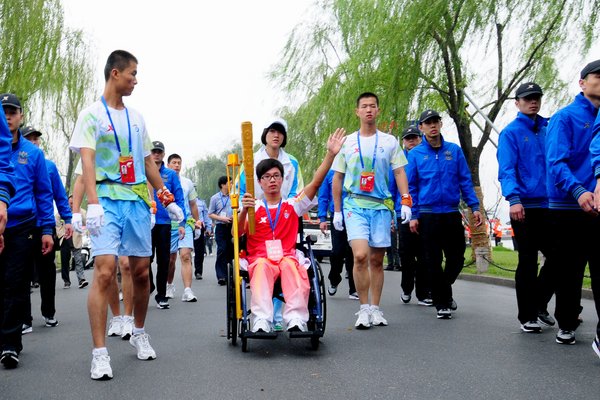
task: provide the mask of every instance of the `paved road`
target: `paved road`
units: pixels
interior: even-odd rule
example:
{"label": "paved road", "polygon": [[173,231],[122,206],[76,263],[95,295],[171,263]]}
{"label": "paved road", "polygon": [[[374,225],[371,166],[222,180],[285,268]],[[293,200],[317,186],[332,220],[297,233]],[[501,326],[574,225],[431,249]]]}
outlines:
{"label": "paved road", "polygon": [[[336,297],[328,297],[327,331],[318,351],[310,351],[308,339],[288,339],[284,334],[274,341],[249,341],[249,353],[242,353],[240,346],[234,347],[223,337],[225,324],[225,288],[218,286],[214,278],[194,282],[194,289],[199,298],[199,303],[181,303],[177,297],[169,310],[157,310],[152,300],[146,326],[159,359],[152,361],[139,361],[129,343],[116,338],[107,338],[115,377],[112,381],[99,382],[89,379],[91,343],[86,310],[87,289],[62,290],[62,282],[57,287],[57,314],[60,324],[57,328],[45,328],[39,312],[39,292],[34,291],[34,333],[24,336],[24,347],[19,368],[15,370],[0,370],[0,399],[266,399],[326,398],[331,399],[600,399],[600,361],[591,348],[596,320],[593,302],[583,300],[585,322],[577,332],[577,345],[561,346],[554,342],[556,329],[547,329],[540,335],[521,334],[516,319],[516,303],[513,289],[480,283],[460,281],[455,285],[455,295],[459,308],[452,320],[437,320],[433,309],[411,304],[403,305],[399,298],[400,272],[387,272],[382,309],[391,325],[360,332],[353,329],[358,302],[347,299],[347,285],[343,282]],[[205,266],[207,278],[213,274],[214,257],[208,257]],[[181,296],[181,283],[178,276],[177,294]]]}

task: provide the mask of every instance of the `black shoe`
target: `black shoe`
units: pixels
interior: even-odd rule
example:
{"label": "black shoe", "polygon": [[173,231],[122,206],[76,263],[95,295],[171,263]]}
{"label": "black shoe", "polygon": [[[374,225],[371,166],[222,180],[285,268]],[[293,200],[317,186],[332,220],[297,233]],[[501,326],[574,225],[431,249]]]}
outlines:
{"label": "black shoe", "polygon": [[0,361],[4,366],[7,369],[13,369],[17,367],[19,362],[18,355],[16,351],[10,350],[4,350],[0,356]]}
{"label": "black shoe", "polygon": [[523,332],[530,333],[541,333],[542,329],[536,320],[532,320],[521,324],[521,329]]}
{"label": "black shoe", "polygon": [[558,333],[556,337],[556,342],[560,344],[568,344],[570,345],[575,344],[576,340],[575,339],[575,333],[574,331],[559,329]]}
{"label": "black shoe", "polygon": [[202,280],[203,278],[201,274],[200,273],[196,273],[195,276],[196,280]]}
{"label": "black shoe", "polygon": [[79,281],[79,285],[78,286],[80,289],[85,288],[89,284],[87,280],[85,279],[83,279]]}
{"label": "black shoe", "polygon": [[550,327],[554,326],[556,322],[554,318],[546,311],[540,311],[538,314],[538,321],[543,324],[549,327]]}
{"label": "black shoe", "polygon": [[38,282],[34,282],[31,284],[31,288],[39,288],[40,286]]}
{"label": "black shoe", "polygon": [[64,287],[62,288],[66,289],[70,288],[71,284],[71,282],[64,282]]}
{"label": "black shoe", "polygon": [[450,319],[452,318],[452,314],[450,310],[450,309],[445,308],[437,311],[437,318],[440,319]]}
{"label": "black shoe", "polygon": [[160,309],[169,309],[170,307],[167,299],[162,299],[164,300],[156,300],[157,304],[157,308]]}
{"label": "black shoe", "polygon": [[224,279],[218,279],[218,285],[221,286],[225,286],[226,284],[226,280]]}
{"label": "black shoe", "polygon": [[457,304],[455,300],[453,299],[452,299],[449,306],[449,309],[454,311],[457,310]]}

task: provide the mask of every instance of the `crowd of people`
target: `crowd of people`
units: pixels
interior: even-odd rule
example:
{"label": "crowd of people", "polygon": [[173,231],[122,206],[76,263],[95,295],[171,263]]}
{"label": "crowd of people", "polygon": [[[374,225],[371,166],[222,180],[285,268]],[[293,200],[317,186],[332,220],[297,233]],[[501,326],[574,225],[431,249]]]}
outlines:
{"label": "crowd of people", "polygon": [[[391,269],[402,269],[400,300],[408,305],[414,292],[419,305],[435,307],[438,320],[450,320],[458,307],[451,288],[464,265],[465,242],[461,201],[471,209],[475,227],[485,222],[461,146],[444,140],[441,114],[429,108],[421,113],[417,124],[404,129],[399,139],[378,129],[379,99],[373,92],[359,94],[355,110],[360,128],[349,135],[340,127],[328,139],[324,158],[308,185],[304,184],[298,159],[285,151],[289,126],[278,118],[263,128],[260,148],[255,154],[254,194],[246,193],[246,171],[233,183],[225,175],[216,182],[218,189],[207,204],[198,197],[194,183],[181,175],[182,157],[174,152],[167,157],[163,142],[150,140],[142,115],[122,102],[136,86],[137,60],[131,53],[119,49],[109,55],[104,72],[106,84],[101,98],[80,112],[69,147],[80,156],[71,197],[67,195],[56,166],[39,148],[41,132],[29,126],[23,128],[24,110],[16,94],[0,94],[0,296],[3,313],[0,326],[0,362],[7,368],[18,367],[23,335],[32,331],[31,286],[39,284],[42,316],[47,327],[57,327],[55,300],[56,275],[55,252],[60,249],[64,288],[70,287],[69,269],[72,257],[80,290],[88,287],[81,256],[82,234],[89,234],[94,267],[87,303],[93,345],[90,378],[100,381],[114,377],[105,338],[113,335],[129,341],[142,361],[157,358],[144,326],[151,293],[159,309],[168,310],[176,292],[174,279],[178,254],[183,285],[181,302],[197,303],[192,287],[193,278],[202,279],[206,243],[214,233],[216,245],[215,273],[218,285],[227,285],[227,267],[233,258],[233,212],[239,212],[239,234],[248,234],[248,209],[254,209],[256,232],[246,237],[247,268],[250,276],[252,332],[307,331],[309,282],[303,258],[296,250],[299,217],[317,204],[322,231],[331,230],[332,248],[327,293],[336,296],[345,265],[350,299],[358,301],[355,328],[362,330],[388,325],[381,304],[386,249]],[[542,327],[558,325],[557,343],[575,344],[585,265],[589,265],[596,309],[600,316],[598,261],[592,246],[600,234],[598,214],[600,210],[600,149],[598,108],[600,104],[600,59],[585,66],[579,79],[581,92],[572,103],[547,119],[538,115],[544,91],[534,82],[523,83],[516,91],[517,117],[501,132],[498,146],[499,178],[503,194],[510,204],[510,217],[520,257],[515,277],[519,325],[525,333],[541,333]],[[231,184],[239,185],[242,209],[234,209],[229,192]],[[544,240],[551,229],[573,232],[558,243]],[[273,296],[274,283],[279,277],[285,304]],[[551,296],[556,295],[555,321],[547,309]],[[592,349],[600,356],[600,321]],[[538,274],[538,250],[545,255],[545,263]],[[155,256],[156,278],[151,266]],[[88,209],[81,208],[85,196]],[[112,315],[107,325],[108,308]]]}

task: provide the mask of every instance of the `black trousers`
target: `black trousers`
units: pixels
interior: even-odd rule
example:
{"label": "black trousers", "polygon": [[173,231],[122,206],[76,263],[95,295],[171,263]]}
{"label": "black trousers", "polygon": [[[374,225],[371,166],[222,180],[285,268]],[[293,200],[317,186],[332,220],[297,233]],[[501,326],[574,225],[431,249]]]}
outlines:
{"label": "black trousers", "polygon": [[344,223],[344,230],[340,231],[336,230],[333,226],[332,218],[330,218],[330,222],[332,242],[332,250],[330,258],[330,271],[328,275],[328,278],[332,286],[338,286],[342,280],[341,275],[344,265],[348,274],[349,294],[352,294],[356,292],[353,276],[353,269],[354,261],[352,249],[348,243],[346,227]]}
{"label": "black trousers", "polygon": [[[464,266],[464,254],[466,247],[461,215],[458,211],[453,213],[423,214],[419,215],[419,230],[422,240],[425,263],[432,273],[432,299],[437,310],[449,307],[452,301],[452,286]],[[442,261],[445,256],[445,268],[442,268]]]}
{"label": "black trousers", "polygon": [[233,252],[232,233],[231,235],[232,224],[215,224],[215,239],[217,246],[217,254],[215,266],[217,280],[226,280],[227,276],[227,267],[228,263],[232,262],[234,256]]}
{"label": "black trousers", "polygon": [[[550,219],[554,229],[553,246],[556,252],[555,256],[556,262],[556,303],[555,316],[560,328],[564,330],[575,330],[578,325],[578,316],[580,312],[581,289],[586,263],[589,267],[592,283],[592,288],[596,311],[600,321],[600,251],[597,250],[600,243],[600,217],[593,217],[580,210],[549,210]],[[597,326],[597,334],[600,334],[600,322]]]}
{"label": "black trousers", "polygon": [[11,350],[19,353],[22,349],[21,331],[27,311],[27,304],[29,300],[30,292],[31,266],[33,262],[34,251],[42,251],[34,247],[35,219],[15,227],[6,228],[4,234],[5,247],[0,256],[0,304],[1,308],[0,331],[0,346],[2,350]]}
{"label": "black trousers", "polygon": [[200,237],[194,241],[194,273],[202,275],[203,273],[203,264],[205,256],[205,239],[204,237],[205,233],[205,229],[203,227]]}
{"label": "black trousers", "polygon": [[[515,275],[515,281],[518,310],[518,318],[521,323],[537,320],[538,311],[547,311],[547,305],[553,295],[555,288],[556,260],[551,250],[553,246],[549,238],[552,231],[548,209],[534,208],[527,208],[525,212],[525,220],[521,222],[511,219],[511,223],[518,246],[518,263]],[[538,251],[542,252],[547,259],[538,275]]]}
{"label": "black trousers", "polygon": [[[52,234],[54,242],[52,250],[44,256],[41,252],[41,229],[37,226],[35,229],[33,249],[34,256],[30,271],[37,270],[38,282],[40,285],[41,307],[41,313],[43,317],[49,318],[53,318],[56,312],[55,305],[56,273],[56,267],[55,262],[56,250],[59,242],[54,229]],[[31,297],[27,297],[27,311],[25,317],[25,323],[31,326],[32,322]]]}
{"label": "black trousers", "polygon": [[[171,237],[171,224],[155,224],[152,230],[152,259],[149,267],[150,293],[156,288],[157,292],[155,296],[156,301],[167,300],[166,295],[166,287],[167,283],[170,257]],[[157,273],[156,271],[156,287],[154,284],[154,280],[152,270],[152,262],[156,254]]]}
{"label": "black trousers", "polygon": [[398,252],[402,269],[401,286],[404,293],[409,294],[415,289],[415,293],[418,300],[422,300],[431,298],[431,273],[424,261],[423,248],[420,235],[410,232],[410,224],[401,224],[401,220],[398,218],[398,235],[399,239]]}

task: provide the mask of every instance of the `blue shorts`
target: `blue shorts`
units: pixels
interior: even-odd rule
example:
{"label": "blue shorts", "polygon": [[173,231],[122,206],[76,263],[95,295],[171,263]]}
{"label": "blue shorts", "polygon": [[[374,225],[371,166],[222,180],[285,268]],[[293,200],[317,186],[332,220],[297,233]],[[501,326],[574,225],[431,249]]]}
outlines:
{"label": "blue shorts", "polygon": [[91,237],[92,257],[104,255],[150,257],[152,253],[151,228],[150,214],[148,206],[142,201],[114,200],[100,196],[99,203],[104,208],[104,225],[101,229],[100,235]]}
{"label": "blue shorts", "polygon": [[171,254],[176,253],[178,249],[187,248],[194,249],[193,240],[193,235],[194,233],[190,225],[186,223],[185,228],[185,236],[183,240],[179,240],[179,233],[178,228],[173,228],[171,232],[171,246],[170,250]]}
{"label": "blue shorts", "polygon": [[354,239],[361,239],[368,240],[369,247],[380,248],[386,248],[391,246],[391,231],[392,213],[388,210],[379,210],[360,208],[354,208],[350,209],[344,209],[344,221],[346,226],[348,241],[350,242]]}

